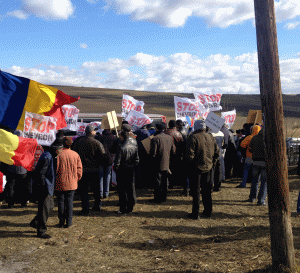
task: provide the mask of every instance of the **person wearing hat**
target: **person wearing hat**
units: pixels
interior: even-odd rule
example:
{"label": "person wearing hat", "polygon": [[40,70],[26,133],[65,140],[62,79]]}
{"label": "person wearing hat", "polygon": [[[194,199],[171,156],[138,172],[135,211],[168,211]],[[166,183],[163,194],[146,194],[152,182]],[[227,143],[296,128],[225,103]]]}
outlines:
{"label": "person wearing hat", "polygon": [[206,132],[206,125],[204,120],[196,120],[194,124],[194,132],[187,138],[186,157],[187,163],[189,176],[190,186],[190,192],[193,198],[192,213],[188,214],[188,217],[192,219],[199,219],[200,191],[201,187],[201,192],[204,209],[200,217],[210,217],[212,212],[212,203],[211,192],[213,187],[211,177],[211,171],[213,167],[219,156],[220,149],[219,148],[214,137],[210,134]]}
{"label": "person wearing hat", "polygon": [[103,144],[94,138],[96,133],[94,125],[88,125],[85,130],[85,136],[74,142],[72,146],[72,150],[78,153],[81,159],[83,168],[83,174],[81,179],[78,184],[78,190],[81,196],[81,201],[82,211],[78,214],[85,216],[89,215],[89,207],[90,209],[89,200],[89,184],[93,190],[95,202],[92,210],[100,211],[102,203],[101,201],[100,184],[100,178],[99,173],[101,165],[105,164],[106,154]]}
{"label": "person wearing hat", "polygon": [[167,198],[168,180],[168,176],[170,172],[170,159],[171,153],[175,155],[176,149],[173,139],[170,135],[165,134],[166,127],[165,123],[161,122],[156,124],[156,132],[151,140],[150,145],[150,156],[153,162],[152,167],[153,165],[153,172],[155,176],[154,189],[154,198],[153,202],[158,203],[164,202]]}
{"label": "person wearing hat", "polygon": [[[139,163],[138,148],[136,140],[130,136],[130,132],[127,130],[122,130],[120,134],[121,142],[118,148],[114,162],[114,170],[116,174],[117,182],[117,189],[119,197],[119,204],[120,208],[117,214],[126,214],[132,212],[136,201],[135,187],[134,180],[134,169],[137,165]],[[127,129],[130,129],[127,125]]]}

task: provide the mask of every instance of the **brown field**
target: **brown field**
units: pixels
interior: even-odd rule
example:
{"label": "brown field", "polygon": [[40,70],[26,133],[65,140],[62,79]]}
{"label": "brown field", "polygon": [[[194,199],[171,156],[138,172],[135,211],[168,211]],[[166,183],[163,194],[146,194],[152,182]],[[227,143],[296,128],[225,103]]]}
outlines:
{"label": "brown field", "polygon": [[[166,116],[168,120],[175,118],[174,107],[174,96],[194,98],[193,94],[171,93],[135,91],[116,89],[90,88],[63,86],[54,86],[72,96],[77,97],[80,95],[81,99],[73,104],[83,113],[105,113],[114,110],[119,114],[121,111],[122,97],[124,93],[134,97],[135,99],[145,101],[145,114],[161,114]],[[249,110],[260,110],[261,106],[260,95],[233,95],[223,94],[221,102],[224,111],[228,111],[236,109],[237,113],[236,121],[232,129],[235,130],[242,128],[242,124],[246,122],[247,115]],[[300,137],[300,130],[298,130],[300,114],[299,108],[300,102],[300,95],[283,95],[283,99],[285,122],[285,132],[288,137]]]}
{"label": "brown field", "polygon": [[[220,192],[213,194],[213,216],[209,219],[191,220],[187,218],[187,213],[191,212],[192,198],[181,195],[182,189],[178,187],[170,191],[167,202],[157,205],[149,202],[153,197],[152,189],[137,190],[138,202],[132,215],[120,216],[116,214],[118,197],[113,188],[111,194],[103,203],[103,210],[99,212],[91,212],[89,217],[85,217],[74,215],[72,229],[58,229],[57,205],[48,220],[48,232],[53,238],[46,240],[37,238],[35,230],[29,227],[29,223],[37,211],[37,205],[32,203],[26,208],[16,207],[10,210],[4,208],[4,204],[0,209],[0,273],[29,272],[27,273],[54,272],[167,272],[171,273],[190,272],[249,272],[253,273],[272,272],[270,268],[271,262],[268,207],[259,207],[254,203],[246,203],[250,190],[249,183],[246,189],[235,188],[241,179],[231,179],[224,183]],[[87,88],[60,87],[60,89],[73,96],[79,95],[83,98],[74,104],[83,112],[105,112],[113,110],[121,112],[121,99],[124,91]],[[145,113],[156,113],[166,115],[168,119],[174,118],[173,101],[174,94],[129,91],[126,93],[146,103]],[[296,261],[300,263],[300,219],[295,212],[300,185],[300,178],[291,172],[289,176],[290,192],[291,218],[293,230]],[[248,102],[241,107],[224,94],[223,102],[228,98],[228,108],[224,106],[225,110],[232,110],[235,106],[239,114],[234,129],[241,128],[249,109],[256,109],[257,97],[246,96]],[[287,120],[289,130],[294,130],[297,125],[298,116],[288,104],[287,108],[291,114]],[[76,199],[74,205],[75,215],[80,209],[80,201]]]}

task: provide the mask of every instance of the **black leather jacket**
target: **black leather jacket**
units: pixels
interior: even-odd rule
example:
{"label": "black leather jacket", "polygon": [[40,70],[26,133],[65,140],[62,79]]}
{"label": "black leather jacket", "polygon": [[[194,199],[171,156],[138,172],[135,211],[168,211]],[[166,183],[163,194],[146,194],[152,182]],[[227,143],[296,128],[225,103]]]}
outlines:
{"label": "black leather jacket", "polygon": [[125,140],[125,141],[121,143],[117,151],[117,153],[114,162],[114,171],[117,172],[122,170],[123,169],[132,168],[136,166],[139,162],[138,149],[137,143],[135,139],[131,137],[130,137]]}

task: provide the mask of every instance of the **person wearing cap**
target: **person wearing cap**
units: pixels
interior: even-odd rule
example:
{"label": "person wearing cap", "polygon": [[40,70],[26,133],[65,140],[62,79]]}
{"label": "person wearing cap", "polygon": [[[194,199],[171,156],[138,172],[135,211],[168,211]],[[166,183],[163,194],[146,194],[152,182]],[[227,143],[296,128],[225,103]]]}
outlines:
{"label": "person wearing cap", "polygon": [[74,151],[70,150],[72,143],[72,139],[69,137],[65,137],[63,140],[63,147],[62,151],[58,154],[57,159],[57,167],[56,172],[57,172],[55,184],[55,192],[57,197],[58,207],[58,214],[59,222],[58,226],[67,228],[72,226],[73,209],[73,205],[74,193],[78,186],[78,182],[82,176],[82,163],[79,155]]}
{"label": "person wearing cap", "polygon": [[95,202],[93,208],[96,211],[100,211],[102,203],[101,201],[100,186],[100,178],[99,173],[101,165],[105,164],[105,157],[106,153],[103,144],[94,138],[96,133],[94,125],[88,125],[85,130],[85,136],[74,142],[72,146],[72,150],[78,153],[81,159],[83,168],[83,174],[81,179],[78,184],[78,190],[81,196],[81,202],[82,210],[79,214],[83,216],[88,216],[90,207],[89,200],[89,194],[88,194],[90,184],[93,191]]}
{"label": "person wearing cap", "polygon": [[213,187],[211,177],[211,171],[213,167],[219,156],[220,149],[219,148],[214,137],[210,134],[206,132],[206,125],[204,120],[196,120],[194,124],[194,132],[188,137],[185,157],[186,157],[188,169],[190,185],[190,192],[193,198],[192,213],[188,214],[188,217],[192,219],[199,219],[200,191],[201,187],[201,192],[204,209],[202,213],[201,212],[201,217],[210,217],[212,212],[212,202],[211,193]]}
{"label": "person wearing cap", "polygon": [[153,202],[158,203],[164,202],[167,198],[168,182],[168,178],[170,171],[170,159],[171,153],[175,155],[176,149],[173,139],[170,135],[165,134],[166,124],[162,122],[156,124],[156,132],[151,140],[150,145],[150,156],[153,162],[152,167],[153,165],[153,172],[155,176],[154,189],[154,198]]}
{"label": "person wearing cap", "polygon": [[119,204],[120,208],[117,214],[126,214],[132,212],[136,201],[135,187],[134,180],[134,169],[139,162],[138,149],[136,140],[130,136],[131,127],[129,124],[125,124],[128,125],[126,130],[122,130],[120,134],[121,142],[118,148],[114,162],[114,170],[116,174],[117,184],[117,189],[119,197]]}

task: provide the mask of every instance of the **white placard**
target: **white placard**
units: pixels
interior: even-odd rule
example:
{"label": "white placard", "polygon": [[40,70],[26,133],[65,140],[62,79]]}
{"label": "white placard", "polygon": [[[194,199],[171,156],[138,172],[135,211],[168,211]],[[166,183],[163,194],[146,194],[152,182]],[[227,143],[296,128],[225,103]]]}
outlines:
{"label": "white placard", "polygon": [[126,118],[124,119],[131,125],[137,128],[140,128],[145,125],[152,123],[152,120],[146,115],[142,113],[138,112],[134,110],[131,110],[128,114]]}
{"label": "white placard", "polygon": [[234,109],[235,110],[225,112],[221,112],[221,117],[225,119],[225,123],[228,127],[230,129],[233,125],[235,121],[236,117],[236,110]]}
{"label": "white placard", "polygon": [[67,130],[76,131],[77,127],[77,123],[79,111],[74,105],[63,105],[62,108],[62,110],[64,114],[67,125],[67,127],[63,128],[63,130]]}
{"label": "white placard", "polygon": [[226,120],[220,117],[214,113],[210,111],[205,121],[206,125],[211,129],[213,133],[218,133],[223,125],[224,125],[225,121]]}
{"label": "white placard", "polygon": [[193,119],[197,118],[202,116],[202,113],[204,110],[203,106],[200,104],[198,100],[194,99],[185,98],[174,96],[175,116],[177,121],[177,119],[179,119],[186,120],[186,116],[187,116]]}
{"label": "white placard", "polygon": [[203,105],[206,109],[210,109],[210,111],[217,111],[222,110],[222,106],[220,105],[221,99],[222,94],[215,92],[209,92],[203,93],[199,92],[195,92],[193,93],[196,100],[197,98],[202,106]]}
{"label": "white placard", "polygon": [[78,122],[77,121],[77,125],[76,134],[78,136],[84,136],[85,134],[85,130],[86,126],[90,123]]}
{"label": "white placard", "polygon": [[123,93],[122,106],[122,116],[125,117],[126,117],[128,113],[132,110],[134,110],[141,113],[144,113],[144,108],[143,108],[145,103],[142,101],[135,100],[134,98],[128,95],[124,95]]}
{"label": "white placard", "polygon": [[56,118],[49,116],[45,116],[34,113],[31,113],[26,111],[25,114],[24,131],[23,129],[24,135],[24,137],[33,139],[37,139],[38,144],[40,145],[49,146],[53,143],[56,138]]}

